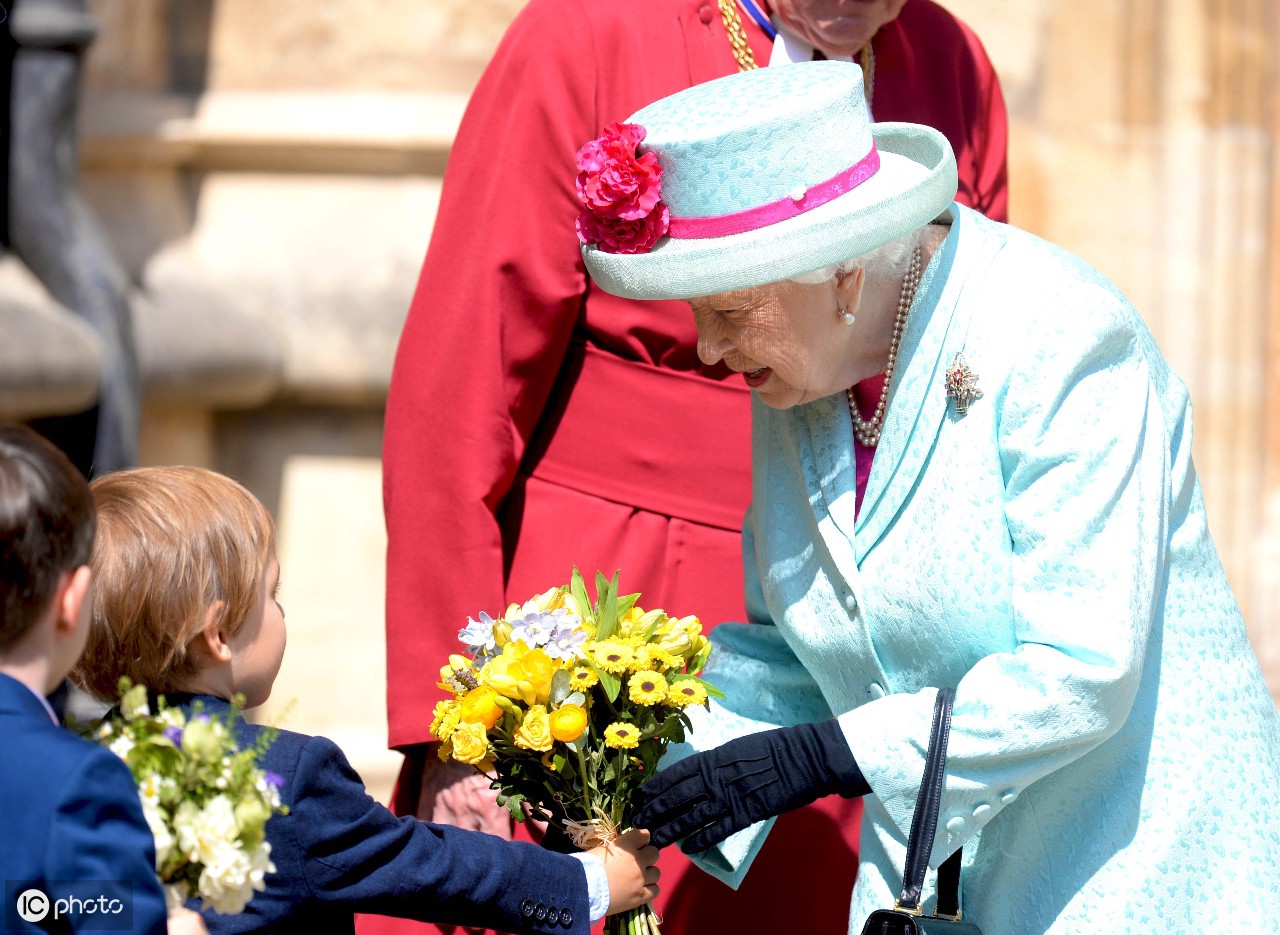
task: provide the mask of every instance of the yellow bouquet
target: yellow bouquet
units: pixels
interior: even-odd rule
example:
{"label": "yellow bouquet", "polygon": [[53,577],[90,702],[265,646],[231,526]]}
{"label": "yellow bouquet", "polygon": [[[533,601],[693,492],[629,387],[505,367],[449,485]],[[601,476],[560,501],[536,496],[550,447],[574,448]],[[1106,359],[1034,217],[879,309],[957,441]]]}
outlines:
{"label": "yellow bouquet", "polygon": [[[491,776],[499,798],[517,820],[534,819],[556,823],[580,849],[594,847],[629,827],[634,793],[655,769],[668,744],[682,741],[690,724],[685,708],[723,695],[698,676],[712,649],[696,616],[673,618],[661,610],[637,607],[638,594],[619,596],[617,574],[611,581],[596,573],[596,602],[590,602],[583,579],[575,567],[570,584],[553,588],[520,605],[512,604],[497,620],[483,612],[458,633],[467,653],[452,655],[441,671],[441,685],[452,697],[437,704],[431,731],[441,741],[440,758],[471,765]],[[658,932],[658,916],[649,905],[608,918],[605,932],[645,935]]]}

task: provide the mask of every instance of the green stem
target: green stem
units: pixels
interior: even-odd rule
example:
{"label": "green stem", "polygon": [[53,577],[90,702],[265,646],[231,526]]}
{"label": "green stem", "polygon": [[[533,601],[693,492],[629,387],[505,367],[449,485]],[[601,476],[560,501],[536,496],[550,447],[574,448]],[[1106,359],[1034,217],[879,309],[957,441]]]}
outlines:
{"label": "green stem", "polygon": [[578,743],[576,751],[583,789],[583,798],[585,817],[586,821],[593,818],[592,805],[593,798],[582,744]]}

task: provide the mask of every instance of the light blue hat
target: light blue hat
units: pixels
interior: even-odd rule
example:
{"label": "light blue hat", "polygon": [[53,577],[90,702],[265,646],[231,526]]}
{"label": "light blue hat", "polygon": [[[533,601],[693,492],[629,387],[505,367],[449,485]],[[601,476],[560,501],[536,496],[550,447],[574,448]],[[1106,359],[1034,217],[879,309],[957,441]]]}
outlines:
{"label": "light blue hat", "polygon": [[948,208],[958,188],[955,158],[946,137],[930,127],[903,123],[871,124],[863,92],[861,68],[851,62],[819,61],[743,72],[689,88],[644,107],[626,122],[644,128],[644,139],[635,151],[642,163],[650,152],[661,167],[660,192],[671,229],[647,251],[621,254],[584,242],[583,257],[594,282],[611,294],[638,299],[685,299],[771,283],[860,256],[931,222]]}

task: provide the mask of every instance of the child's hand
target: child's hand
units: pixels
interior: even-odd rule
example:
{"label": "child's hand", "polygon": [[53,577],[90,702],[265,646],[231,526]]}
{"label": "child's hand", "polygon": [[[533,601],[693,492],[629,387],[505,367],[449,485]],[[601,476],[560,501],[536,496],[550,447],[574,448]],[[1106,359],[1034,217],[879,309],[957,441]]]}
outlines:
{"label": "child's hand", "polygon": [[169,913],[167,921],[167,928],[169,935],[209,935],[208,930],[201,915],[189,909],[179,908]]}
{"label": "child's hand", "polygon": [[612,842],[588,851],[604,862],[609,883],[610,903],[607,914],[612,915],[651,902],[658,894],[659,869],[655,866],[660,851],[649,844],[650,832],[642,829],[633,829],[624,833]]}

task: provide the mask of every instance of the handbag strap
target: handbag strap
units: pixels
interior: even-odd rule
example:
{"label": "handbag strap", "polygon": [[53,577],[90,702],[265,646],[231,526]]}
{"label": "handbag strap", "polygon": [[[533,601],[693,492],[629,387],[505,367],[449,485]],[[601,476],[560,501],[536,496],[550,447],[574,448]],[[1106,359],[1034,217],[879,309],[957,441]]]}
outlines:
{"label": "handbag strap", "polygon": [[[903,887],[895,907],[919,914],[922,910],[921,894],[938,821],[945,768],[947,744],[955,692],[953,688],[938,689],[924,772],[908,839]],[[962,850],[957,850],[938,868],[937,915],[946,917],[959,918],[959,891]]]}

